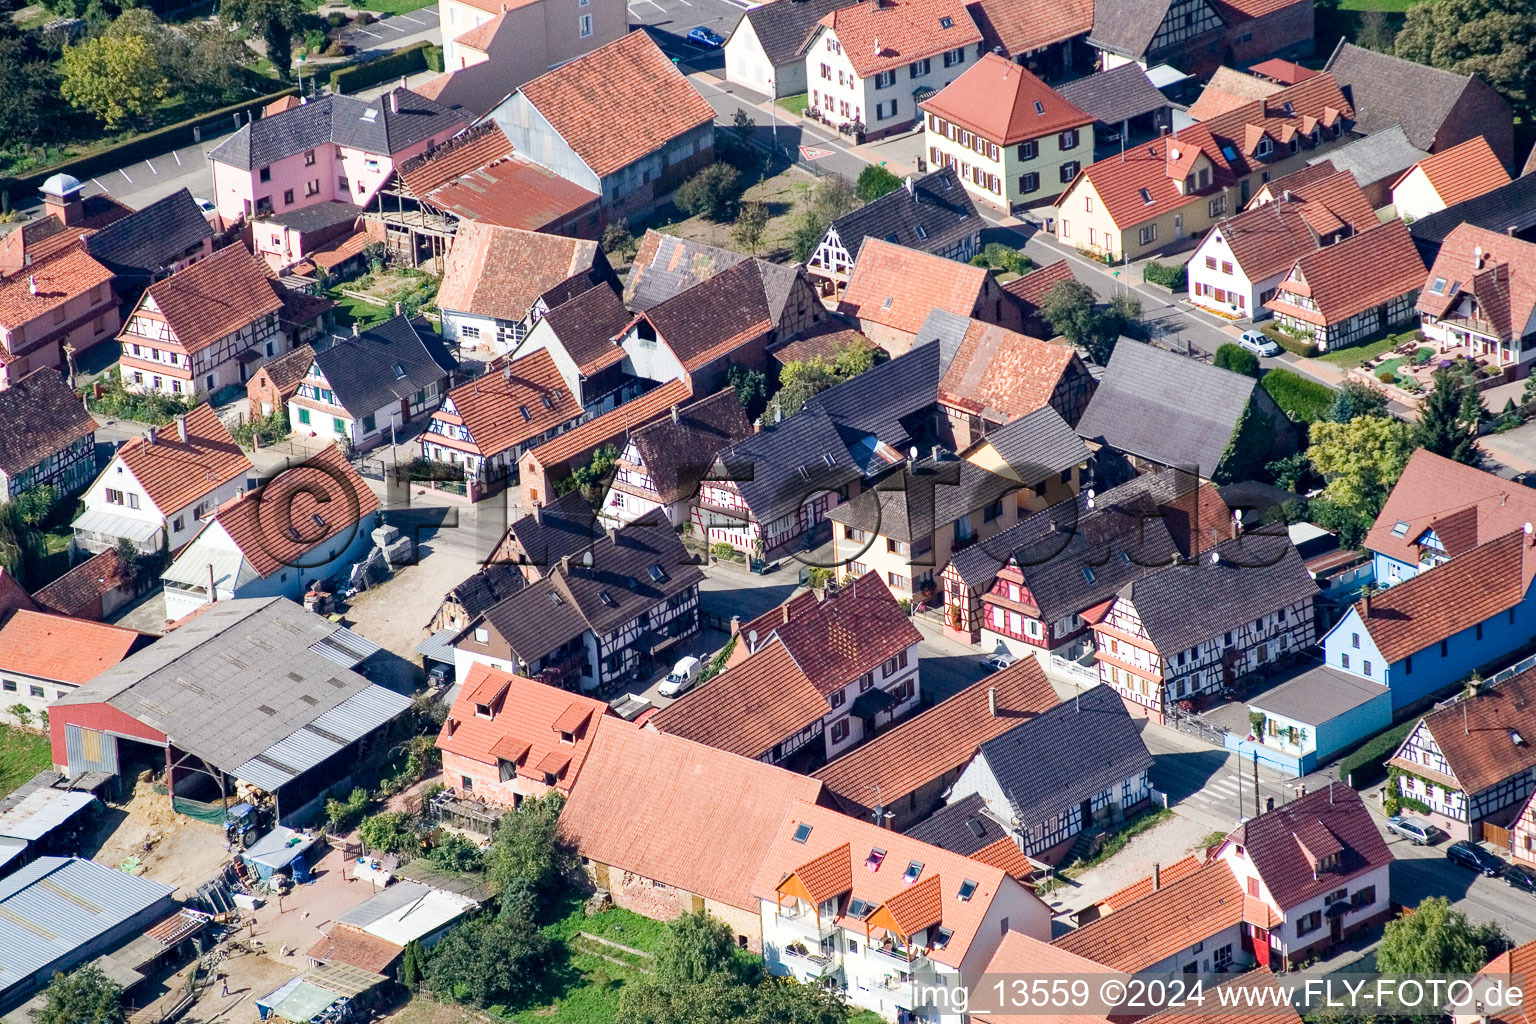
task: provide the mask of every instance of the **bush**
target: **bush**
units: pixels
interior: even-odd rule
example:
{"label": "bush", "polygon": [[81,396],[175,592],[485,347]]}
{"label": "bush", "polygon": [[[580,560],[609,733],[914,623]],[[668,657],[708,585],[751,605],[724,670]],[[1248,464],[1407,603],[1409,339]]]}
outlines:
{"label": "bush", "polygon": [[1311,339],[1303,338],[1282,330],[1277,329],[1264,332],[1266,336],[1277,342],[1286,352],[1305,358],[1316,357],[1320,352],[1317,345]]}
{"label": "bush", "polygon": [[674,195],[674,202],[682,210],[694,216],[702,216],[717,222],[729,220],[735,215],[743,189],[739,171],[728,164],[717,162],[704,168],[677,189]]}
{"label": "bush", "polygon": [[1334,405],[1336,395],[1330,388],[1287,369],[1277,368],[1267,371],[1263,376],[1261,384],[1293,421],[1308,423],[1325,419]]}
{"label": "bush", "polygon": [[1377,379],[1386,384],[1391,384],[1395,381],[1396,377],[1395,371],[1387,370],[1376,373]]}
{"label": "bush", "polygon": [[608,223],[601,237],[601,247],[605,253],[620,253],[625,260],[632,259],[638,248],[638,244],[629,227],[627,219]]}
{"label": "bush", "polygon": [[91,410],[109,416],[163,427],[172,422],[176,416],[190,411],[195,403],[156,392],[141,393],[127,391],[123,386],[117,370],[110,375],[102,379],[103,391],[102,397],[90,399],[87,404]]}
{"label": "bush", "polygon": [[325,807],[327,818],[338,832],[348,832],[356,827],[365,814],[369,801],[367,792],[361,788],[354,788],[344,802],[333,798],[327,799]]}
{"label": "bush", "polygon": [[1165,287],[1175,291],[1186,291],[1188,287],[1187,265],[1183,264],[1175,266],[1167,265],[1154,261],[1150,261],[1145,265],[1143,275],[1145,281]]}
{"label": "bush", "polygon": [[871,165],[863,168],[855,184],[856,197],[865,202],[871,202],[889,193],[902,186],[902,179],[880,165]]}
{"label": "bush", "polygon": [[425,55],[427,69],[436,73],[442,73],[445,69],[445,59],[444,50],[442,46],[433,45],[428,48]]}
{"label": "bush", "polygon": [[1247,376],[1259,378],[1259,366],[1258,357],[1250,351],[1233,343],[1222,343],[1216,351],[1213,362],[1216,367],[1226,369]]}
{"label": "bush", "polygon": [[278,408],[267,416],[239,423],[230,430],[233,438],[242,448],[251,449],[257,446],[268,446],[292,433],[286,408]]}
{"label": "bush", "polygon": [[465,837],[454,833],[447,833],[430,852],[429,857],[432,863],[446,870],[462,873],[476,872],[483,868],[484,859],[482,851],[471,841]]}
{"label": "bush", "polygon": [[413,817],[408,812],[382,812],[364,819],[358,827],[359,836],[367,847],[380,852],[397,853],[407,849],[417,841]]}
{"label": "bush", "polygon": [[1354,751],[1340,760],[1338,767],[1338,778],[1349,782],[1358,790],[1377,783],[1386,777],[1386,767],[1385,762],[1417,723],[1418,718],[1411,718],[1367,740]]}
{"label": "bush", "polygon": [[[339,68],[330,75],[330,85],[334,92],[343,94],[354,93],[371,86],[429,69],[428,51],[433,47],[432,43],[424,41],[370,61]],[[359,14],[356,20],[359,25],[370,24],[374,17],[366,11]]]}

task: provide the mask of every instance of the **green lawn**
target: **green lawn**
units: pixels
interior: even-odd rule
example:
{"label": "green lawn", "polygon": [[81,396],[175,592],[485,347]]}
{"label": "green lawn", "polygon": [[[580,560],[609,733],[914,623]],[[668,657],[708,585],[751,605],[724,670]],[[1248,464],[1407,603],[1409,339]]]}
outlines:
{"label": "green lawn", "polygon": [[1361,11],[1405,12],[1422,0],[1340,0],[1339,10]]}
{"label": "green lawn", "polygon": [[[383,14],[397,15],[436,5],[437,0],[352,0],[354,6],[361,10],[365,10],[376,15]],[[322,5],[320,0],[308,0],[309,7],[313,10],[318,10]]]}
{"label": "green lawn", "polygon": [[589,917],[584,913],[580,901],[573,901],[568,914],[543,930],[564,949],[548,981],[547,1004],[513,1010],[499,1005],[488,1008],[493,1015],[520,1024],[609,1024],[614,1018],[620,993],[626,984],[644,977],[647,958],[583,938],[578,933],[583,932],[641,950],[652,951],[665,929],[665,925],[617,907]]}
{"label": "green lawn", "polygon": [[329,296],[338,302],[333,315],[337,326],[344,327],[351,325],[355,321],[362,327],[370,327],[389,318],[392,313],[384,307],[375,305],[342,295],[337,291]]}
{"label": "green lawn", "polygon": [[1316,358],[1334,365],[1342,370],[1347,370],[1358,366],[1367,360],[1375,357],[1410,339],[1415,332],[1407,331],[1400,334],[1389,334],[1363,344],[1329,351]]}
{"label": "green lawn", "polygon": [[40,772],[52,767],[52,758],[49,740],[46,736],[23,732],[11,727],[0,725],[0,797],[8,794]]}
{"label": "green lawn", "polygon": [[796,115],[803,114],[808,106],[808,93],[801,93],[783,97],[777,101],[779,106]]}

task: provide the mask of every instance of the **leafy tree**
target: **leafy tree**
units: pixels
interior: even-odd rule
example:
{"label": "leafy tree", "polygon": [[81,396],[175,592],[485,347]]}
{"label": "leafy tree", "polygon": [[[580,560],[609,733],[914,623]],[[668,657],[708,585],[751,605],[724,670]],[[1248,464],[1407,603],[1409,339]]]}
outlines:
{"label": "leafy tree", "polygon": [[482,851],[470,839],[455,833],[447,833],[430,852],[429,859],[438,866],[446,870],[463,873],[476,872],[483,867],[484,859]]}
{"label": "leafy tree", "polygon": [[674,195],[675,204],[690,215],[699,216],[718,222],[729,221],[735,216],[743,189],[740,172],[729,164],[718,162],[705,167],[677,189]]}
{"label": "leafy tree", "polygon": [[825,235],[829,222],[821,218],[812,210],[803,210],[795,219],[789,238],[791,253],[795,260],[802,263],[807,261],[813,256]]}
{"label": "leafy tree", "polygon": [[761,202],[751,201],[741,204],[732,232],[732,239],[740,248],[755,256],[760,250],[770,218],[767,206]]}
{"label": "leafy tree", "polygon": [[168,51],[174,67],[173,75],[177,85],[188,97],[202,103],[215,104],[236,100],[244,91],[244,82],[240,70],[254,62],[255,54],[229,25],[216,20],[206,21],[198,20],[181,27],[180,32],[170,34],[178,43]]}
{"label": "leafy tree", "polygon": [[846,380],[868,371],[888,357],[887,353],[862,336],[834,344],[832,365],[840,379]]}
{"label": "leafy tree", "polygon": [[60,118],[54,115],[58,108],[59,78],[52,64],[30,38],[0,36],[0,139],[42,143],[58,137]]}
{"label": "leafy tree", "polygon": [[808,399],[838,383],[840,378],[833,366],[824,358],[818,355],[808,359],[791,361],[784,364],[780,373],[780,388],[774,399],[774,404],[787,416],[799,411]]}
{"label": "leafy tree", "polygon": [[1365,48],[1388,54],[1392,53],[1396,34],[1392,28],[1384,11],[1372,8],[1361,13],[1359,30],[1355,39],[1356,44]]}
{"label": "leafy tree", "polygon": [[223,0],[220,9],[220,18],[234,22],[254,34],[259,34],[266,45],[267,56],[282,81],[289,82],[292,78],[292,43],[294,31],[302,24],[309,13],[305,0]]}
{"label": "leafy tree", "polygon": [[701,984],[717,974],[733,975],[737,966],[733,929],[720,919],[701,910],[686,913],[668,923],[655,951],[654,975],[661,984],[671,986]]}
{"label": "leafy tree", "polygon": [[1360,416],[1388,416],[1388,404],[1385,393],[1358,380],[1348,379],[1339,391],[1332,407],[1327,416],[1328,420],[1338,423],[1346,423]]}
{"label": "leafy tree", "polygon": [[413,816],[406,812],[382,812],[365,818],[358,827],[359,837],[366,846],[375,850],[393,853],[403,851],[418,841],[414,828]]}
{"label": "leafy tree", "polygon": [[367,791],[359,787],[354,787],[345,801],[328,797],[325,807],[327,819],[339,833],[349,832],[361,822],[366,812],[369,800]]}
{"label": "leafy tree", "polygon": [[603,444],[594,450],[590,462],[573,470],[569,479],[569,485],[562,491],[557,485],[557,490],[561,495],[572,487],[579,487],[587,501],[596,501],[605,490],[614,466],[621,453],[618,447],[612,444]]}
{"label": "leafy tree", "polygon": [[[1085,349],[1093,360],[1101,365],[1107,364],[1133,306],[1126,304],[1101,312],[1096,308],[1096,297],[1091,288],[1080,282],[1072,280],[1057,283],[1046,296],[1041,307],[1041,315],[1056,333],[1062,335],[1073,345]],[[1140,303],[1132,300],[1136,317],[1140,314]]]}
{"label": "leafy tree", "polygon": [[727,369],[725,375],[727,385],[733,387],[749,419],[755,419],[762,415],[766,407],[766,375],[760,371],[752,370],[740,364],[731,364]]}
{"label": "leafy tree", "polygon": [[733,115],[733,127],[737,134],[745,138],[750,136],[756,124],[755,120],[745,109],[737,108]]}
{"label": "leafy tree", "polygon": [[70,104],[100,118],[109,129],[117,129],[142,117],[169,94],[169,82],[151,42],[142,35],[129,34],[121,36],[104,35],[65,47],[61,59],[61,93]]}
{"label": "leafy tree", "polygon": [[96,965],[88,965],[68,974],[55,974],[46,990],[44,1007],[35,1015],[36,1024],[122,1024],[126,1016],[121,1000],[122,987],[107,977]]}
{"label": "leafy tree", "polygon": [[[1142,323],[1143,310],[1140,299],[1128,293],[1114,295],[1108,304],[1107,315],[1114,317],[1115,329],[1112,341],[1117,340],[1120,334],[1145,340],[1146,331]],[[1109,353],[1105,352],[1103,361],[1107,362]]]}
{"label": "leafy tree", "polygon": [[842,176],[834,173],[821,178],[816,183],[810,195],[810,207],[817,215],[828,223],[837,219],[860,205],[855,186]]}
{"label": "leafy tree", "polygon": [[1216,349],[1213,362],[1215,366],[1258,379],[1260,368],[1258,358],[1254,353],[1234,343],[1223,343]]}
{"label": "leafy tree", "polygon": [[409,991],[414,992],[418,989],[422,979],[425,955],[419,940],[412,939],[404,948],[402,954],[400,981]]}
{"label": "leafy tree", "polygon": [[1397,918],[1386,925],[1377,955],[1378,969],[1383,973],[1428,974],[1477,973],[1491,958],[1510,947],[1510,941],[1494,923],[1471,924],[1460,909],[1453,908],[1447,898],[1438,896],[1424,899],[1412,914]]}
{"label": "leafy tree", "polygon": [[605,253],[619,252],[627,259],[632,259],[639,245],[630,230],[628,220],[619,220],[608,224],[605,228],[601,240],[601,245]]}
{"label": "leafy tree", "polygon": [[882,197],[902,186],[902,179],[882,166],[873,164],[864,168],[859,175],[855,187],[855,193],[857,198],[867,203]]}
{"label": "leafy tree", "polygon": [[39,485],[20,492],[11,502],[11,511],[17,523],[28,528],[36,528],[42,526],[53,514],[58,504],[59,496],[58,491],[50,485]]}
{"label": "leafy tree", "polygon": [[1414,444],[1444,457],[1469,465],[1477,465],[1481,460],[1481,452],[1477,443],[1477,431],[1481,416],[1481,402],[1471,381],[1447,368],[1441,368],[1433,374],[1433,388],[1421,406],[1419,419],[1414,430]]}
{"label": "leafy tree", "polygon": [[1528,121],[1536,112],[1536,101],[1530,69],[1536,65],[1536,14],[1528,0],[1439,0],[1410,7],[1394,47],[1397,56],[1462,74],[1476,74],[1509,100],[1517,116]]}
{"label": "leafy tree", "polygon": [[1214,473],[1215,482],[1221,484],[1261,478],[1272,453],[1275,424],[1250,401],[1245,408]]}
{"label": "leafy tree", "polygon": [[1333,500],[1320,496],[1308,502],[1308,515],[1313,522],[1325,529],[1338,534],[1341,546],[1350,549],[1359,549],[1372,523],[1372,518],[1353,508],[1345,506]]}
{"label": "leafy tree", "polygon": [[1301,483],[1311,471],[1310,460],[1305,454],[1298,452],[1269,463],[1266,470],[1278,486],[1293,492],[1299,491]]}
{"label": "leafy tree", "polygon": [[453,995],[483,1007],[495,1001],[516,1006],[538,991],[551,963],[550,942],[530,918],[515,919],[504,914],[499,916],[483,915],[460,925],[433,948],[425,966],[424,979],[430,988],[440,995]]}
{"label": "leafy tree", "polygon": [[573,847],[561,833],[558,819],[563,800],[559,793],[552,791],[544,796],[523,801],[519,808],[502,816],[497,825],[494,840],[485,858],[488,877],[500,889],[510,888],[518,879],[527,884],[536,895],[541,906],[551,906],[563,879],[575,868],[576,860]]}
{"label": "leafy tree", "polygon": [[1397,480],[1414,448],[1413,431],[1406,423],[1387,416],[1361,416],[1346,423],[1320,422],[1310,425],[1309,455],[1314,465],[1327,481],[1323,496],[1361,517],[1374,517],[1379,511],[1388,493]]}

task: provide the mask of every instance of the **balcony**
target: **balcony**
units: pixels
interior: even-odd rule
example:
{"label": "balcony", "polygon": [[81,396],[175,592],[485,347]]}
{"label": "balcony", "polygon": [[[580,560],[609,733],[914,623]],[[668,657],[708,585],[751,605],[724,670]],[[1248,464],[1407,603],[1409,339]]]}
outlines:
{"label": "balcony", "polygon": [[876,945],[870,945],[865,947],[868,958],[877,964],[889,966],[893,965],[905,969],[910,969],[914,964],[923,959],[921,951],[911,947],[904,947],[895,946],[889,949]]}
{"label": "balcony", "polygon": [[830,916],[819,921],[816,914],[809,909],[797,911],[785,909],[775,914],[778,921],[789,926],[795,932],[819,941],[834,930],[834,921]]}
{"label": "balcony", "polygon": [[822,953],[818,947],[814,949],[797,942],[789,944],[783,948],[782,955],[785,962],[798,970],[805,972],[813,976],[822,976],[834,970],[837,965],[836,953]]}

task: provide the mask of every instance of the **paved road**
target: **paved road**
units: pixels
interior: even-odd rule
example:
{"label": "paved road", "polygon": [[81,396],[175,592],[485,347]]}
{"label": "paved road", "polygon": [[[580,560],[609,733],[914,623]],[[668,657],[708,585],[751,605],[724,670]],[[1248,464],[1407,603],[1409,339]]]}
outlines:
{"label": "paved road", "polygon": [[[1485,878],[1447,860],[1444,854],[1446,839],[1433,846],[1416,847],[1403,838],[1382,831],[1396,860],[1391,873],[1393,901],[1410,907],[1431,896],[1446,896],[1473,921],[1497,923],[1517,944],[1536,940],[1536,895],[1510,888],[1499,878]],[[1507,860],[1507,850],[1500,854]]]}
{"label": "paved road", "polygon": [[[1150,775],[1153,788],[1168,795],[1171,808],[1179,815],[1206,823],[1212,831],[1232,829],[1242,818],[1255,816],[1254,789],[1254,769],[1251,761],[1241,763],[1235,753],[1215,748],[1195,738],[1166,727],[1148,723],[1142,727],[1142,739],[1155,759]],[[1261,765],[1259,771],[1259,810],[1263,812],[1271,798],[1277,807],[1295,797],[1293,781]]]}

